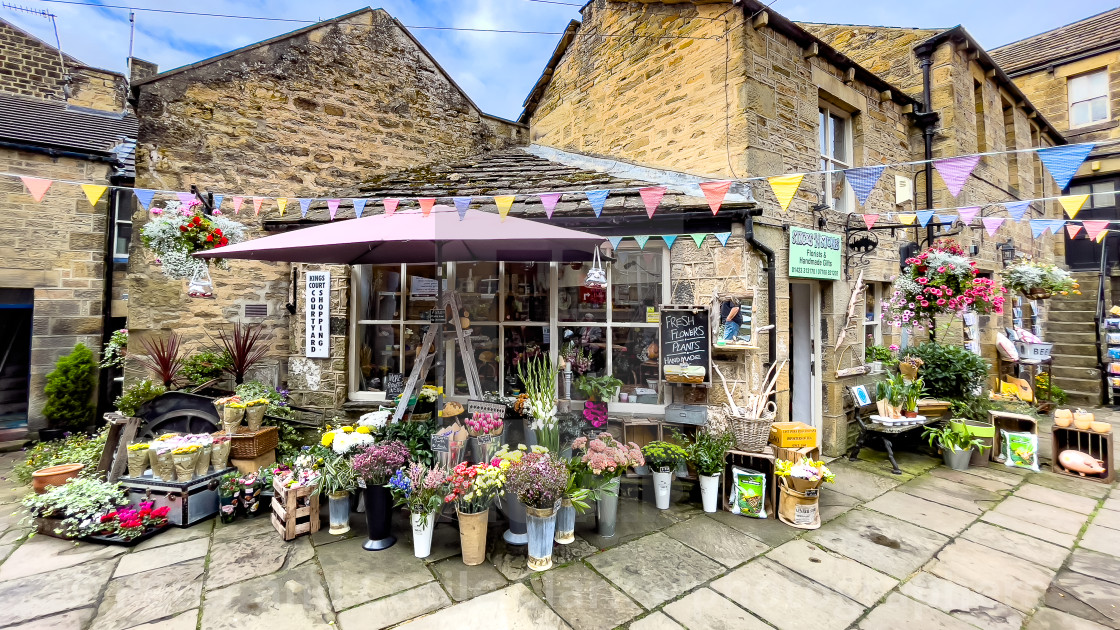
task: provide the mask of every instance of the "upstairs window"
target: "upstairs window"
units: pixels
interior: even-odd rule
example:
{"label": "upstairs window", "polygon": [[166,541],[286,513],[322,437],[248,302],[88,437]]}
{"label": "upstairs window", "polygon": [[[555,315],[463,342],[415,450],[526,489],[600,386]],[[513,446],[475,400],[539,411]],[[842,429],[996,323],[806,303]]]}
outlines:
{"label": "upstairs window", "polygon": [[127,262],[129,257],[129,250],[132,233],[132,206],[131,199],[126,198],[118,191],[114,191],[113,202],[114,206],[113,239],[113,262]]}
{"label": "upstairs window", "polygon": [[1067,85],[1070,114],[1070,127],[1076,127],[1083,126],[1107,120],[1109,116],[1109,109],[1108,100],[1109,96],[1108,75],[1107,70],[1102,69],[1097,71],[1070,78]]}
{"label": "upstairs window", "polygon": [[819,108],[819,128],[820,168],[823,173],[824,202],[835,210],[845,212],[851,211],[854,201],[853,196],[844,185],[843,173],[839,172],[852,166],[852,138],[851,119],[848,113],[822,102]]}

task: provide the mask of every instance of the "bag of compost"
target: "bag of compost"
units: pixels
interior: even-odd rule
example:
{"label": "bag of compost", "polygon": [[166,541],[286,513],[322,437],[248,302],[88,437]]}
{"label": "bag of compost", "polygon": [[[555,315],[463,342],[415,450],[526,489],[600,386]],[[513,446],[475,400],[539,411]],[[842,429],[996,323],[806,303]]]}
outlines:
{"label": "bag of compost", "polygon": [[732,489],[728,500],[732,513],[739,514],[755,518],[768,518],[765,511],[766,491],[767,482],[765,474],[752,470],[733,467],[732,472]]}
{"label": "bag of compost", "polygon": [[1037,435],[1026,432],[1010,432],[1001,429],[1002,454],[1006,466],[1028,469],[1039,473],[1038,444]]}

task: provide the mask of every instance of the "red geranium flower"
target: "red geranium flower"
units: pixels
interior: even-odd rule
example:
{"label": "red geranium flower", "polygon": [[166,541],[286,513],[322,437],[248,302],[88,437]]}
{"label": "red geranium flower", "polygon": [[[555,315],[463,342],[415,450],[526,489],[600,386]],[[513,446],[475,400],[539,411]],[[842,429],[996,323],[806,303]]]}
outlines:
{"label": "red geranium flower", "polygon": [[180,226],[180,228],[179,228],[182,232],[186,232],[188,231],[188,227],[184,225],[185,226]]}

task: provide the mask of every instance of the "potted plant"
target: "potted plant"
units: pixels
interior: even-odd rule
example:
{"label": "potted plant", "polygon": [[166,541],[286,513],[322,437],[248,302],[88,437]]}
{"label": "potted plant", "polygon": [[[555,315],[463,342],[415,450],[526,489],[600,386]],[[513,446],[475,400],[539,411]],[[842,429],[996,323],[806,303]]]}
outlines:
{"label": "potted plant", "polygon": [[265,328],[260,324],[243,324],[237,321],[229,332],[219,329],[218,334],[218,341],[223,349],[226,360],[223,364],[224,369],[234,377],[235,385],[243,385],[247,371],[268,354],[268,346],[262,338]]}
{"label": "potted plant", "polygon": [[904,390],[906,384],[902,374],[895,374],[876,384],[877,404],[880,416],[892,419],[901,417],[900,407],[902,406]]}
{"label": "potted plant", "polygon": [[1004,286],[1013,291],[1018,291],[1029,299],[1046,299],[1056,295],[1067,295],[1071,292],[1076,295],[1080,295],[1079,284],[1075,282],[1069,272],[1052,264],[1034,262],[1027,258],[1021,258],[1015,263],[1005,268],[1001,273]]}
{"label": "potted plant", "polygon": [[398,440],[392,440],[371,445],[352,458],[352,465],[357,476],[365,482],[364,492],[368,537],[362,548],[368,551],[377,551],[390,548],[397,541],[391,532],[392,509],[393,505],[391,493],[387,485],[393,474],[408,464],[410,456],[407,446]]}
{"label": "potted plant", "polygon": [[583,475],[588,487],[594,489],[597,500],[597,531],[600,536],[607,538],[615,536],[620,478],[628,468],[646,465],[646,460],[640,448],[633,441],[625,444],[616,441],[609,432],[601,432],[598,436],[577,438],[573,443],[573,469]]}
{"label": "potted plant", "polygon": [[140,343],[145,354],[141,355],[132,355],[153,377],[167,389],[171,389],[180,378],[180,373],[185,362],[185,358],[182,354],[182,338],[173,331],[169,331],[166,337],[151,338],[146,336],[140,337]]}
{"label": "potted plant", "polygon": [[1006,288],[997,289],[993,280],[980,277],[975,261],[969,259],[961,246],[953,241],[939,241],[925,251],[904,261],[907,266],[894,283],[890,297],[886,300],[885,321],[894,326],[914,329],[933,328],[937,316],[949,316],[947,328],[956,317],[970,310],[982,314],[1002,314]]}
{"label": "potted plant", "polygon": [[919,378],[902,385],[902,413],[905,418],[915,418],[918,416],[917,409],[919,400],[924,396],[925,392],[923,380]]}
{"label": "potted plant", "polygon": [[910,346],[903,351],[904,358],[921,360],[922,378],[928,396],[935,399],[958,399],[979,391],[989,372],[989,365],[983,357],[960,346],[945,344],[930,341],[914,346]]}
{"label": "potted plant", "polygon": [[114,405],[119,413],[127,417],[135,417],[141,407],[146,403],[162,395],[166,390],[163,386],[149,379],[145,379],[135,382],[124,389],[121,395],[115,399]]}
{"label": "potted plant", "polygon": [[37,522],[38,532],[68,539],[86,537],[99,531],[101,516],[127,503],[124,488],[118,483],[108,483],[92,477],[83,477],[54,488],[43,494],[32,494],[23,499],[23,505]]}
{"label": "potted plant", "polygon": [[410,520],[413,534],[414,556],[418,558],[424,558],[430,555],[432,538],[436,522],[436,517],[442,507],[449,488],[447,472],[440,468],[429,468],[423,464],[414,461],[410,463],[407,469],[398,470],[389,481],[389,487],[395,500],[395,505],[406,507],[410,513]]}
{"label": "potted plant", "polygon": [[715,435],[709,428],[697,431],[687,445],[688,460],[698,474],[704,512],[711,513],[717,512],[719,480],[726,462],[726,454],[734,444],[734,436],[729,430]]}
{"label": "potted plant", "polygon": [[889,367],[898,363],[893,354],[900,348],[896,345],[891,345],[889,348],[881,345],[872,345],[865,348],[865,361],[871,374],[882,373],[884,366]]}
{"label": "potted plant", "polygon": [[452,471],[449,481],[450,489],[445,502],[454,503],[458,517],[463,561],[465,565],[472,566],[481,564],[485,559],[487,525],[490,506],[495,498],[502,493],[505,482],[505,471],[502,466],[494,466],[487,463],[469,465],[465,462],[461,462]]}
{"label": "potted plant", "polygon": [[945,465],[954,470],[968,470],[973,449],[983,449],[988,448],[985,444],[970,433],[958,431],[951,424],[943,427],[926,427],[923,431],[923,438],[927,439],[931,447],[937,448],[941,451]]}
{"label": "potted plant", "polygon": [[97,382],[96,373],[96,363],[89,348],[79,342],[71,353],[58,359],[53,370],[47,374],[44,392],[46,399],[42,412],[51,428],[40,431],[40,439],[45,441],[63,438],[68,431],[83,431],[94,421],[95,409],[93,398]]}
{"label": "potted plant", "polygon": [[668,509],[670,501],[670,493],[673,473],[680,464],[687,461],[687,452],[678,445],[662,441],[652,441],[641,449],[646,462],[653,472],[653,478],[656,504],[659,509]]}
{"label": "potted plant", "polygon": [[220,518],[223,523],[229,523],[235,521],[238,504],[237,496],[240,491],[241,487],[238,481],[240,473],[234,472],[224,474],[220,477],[218,486],[219,504],[219,512]]}
{"label": "potted plant", "polygon": [[41,469],[61,464],[74,463],[83,465],[84,469],[91,469],[95,466],[104,450],[107,437],[108,427],[106,426],[94,435],[75,433],[63,439],[51,441],[41,441],[26,451],[25,458],[13,467],[12,474],[19,483],[26,485],[34,481],[33,473]]}
{"label": "potted plant", "polygon": [[113,332],[108,342],[104,344],[102,354],[102,361],[97,365],[101,368],[123,368],[125,359],[127,355],[128,333],[128,329],[120,329]]}
{"label": "potted plant", "polygon": [[141,539],[149,537],[168,526],[169,506],[155,508],[153,502],[147,501],[134,506],[119,507],[99,517],[99,530],[87,537],[92,541],[130,546],[139,543]]}
{"label": "potted plant", "polygon": [[568,466],[557,454],[546,452],[533,452],[525,454],[519,461],[510,465],[506,472],[507,486],[526,507],[528,538],[528,567],[536,571],[543,571],[552,567],[552,552],[555,534],[556,514],[560,507],[561,500],[568,486]]}
{"label": "potted plant", "polygon": [[319,491],[327,495],[330,528],[328,532],[332,535],[340,535],[346,533],[350,530],[349,520],[350,514],[350,493],[357,487],[357,476],[349,461],[333,452],[322,453],[322,462],[319,470],[320,476]]}
{"label": "potted plant", "polygon": [[552,452],[559,452],[559,435],[557,417],[557,403],[556,392],[558,371],[547,355],[541,354],[517,363],[517,374],[524,385],[528,403],[528,416],[532,418],[531,426],[537,438],[537,443]]}
{"label": "potted plant", "polygon": [[588,399],[584,406],[584,419],[597,428],[601,427],[607,415],[607,404],[618,392],[623,383],[612,375],[595,376],[581,374],[577,381],[577,387]]}
{"label": "potted plant", "polygon": [[[175,279],[189,279],[207,269],[209,260],[193,257],[192,252],[204,251],[243,241],[245,236],[245,227],[239,222],[215,214],[203,215],[195,204],[166,211],[158,207],[150,209],[152,216],[141,231],[141,242],[155,254],[157,262],[165,276]],[[219,269],[230,269],[227,261],[219,259],[214,262]]]}

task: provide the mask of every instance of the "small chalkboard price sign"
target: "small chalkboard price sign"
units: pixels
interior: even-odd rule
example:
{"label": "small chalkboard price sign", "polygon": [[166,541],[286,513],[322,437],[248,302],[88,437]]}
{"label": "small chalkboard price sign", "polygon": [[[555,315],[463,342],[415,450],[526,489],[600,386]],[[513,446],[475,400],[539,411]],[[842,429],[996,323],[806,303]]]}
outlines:
{"label": "small chalkboard price sign", "polygon": [[661,316],[661,345],[659,354],[661,358],[663,374],[667,382],[698,385],[711,385],[711,329],[708,308],[703,306],[685,305],[663,305]]}
{"label": "small chalkboard price sign", "polygon": [[403,392],[404,386],[404,373],[387,373],[384,378],[385,385],[384,386],[387,400],[393,400]]}

